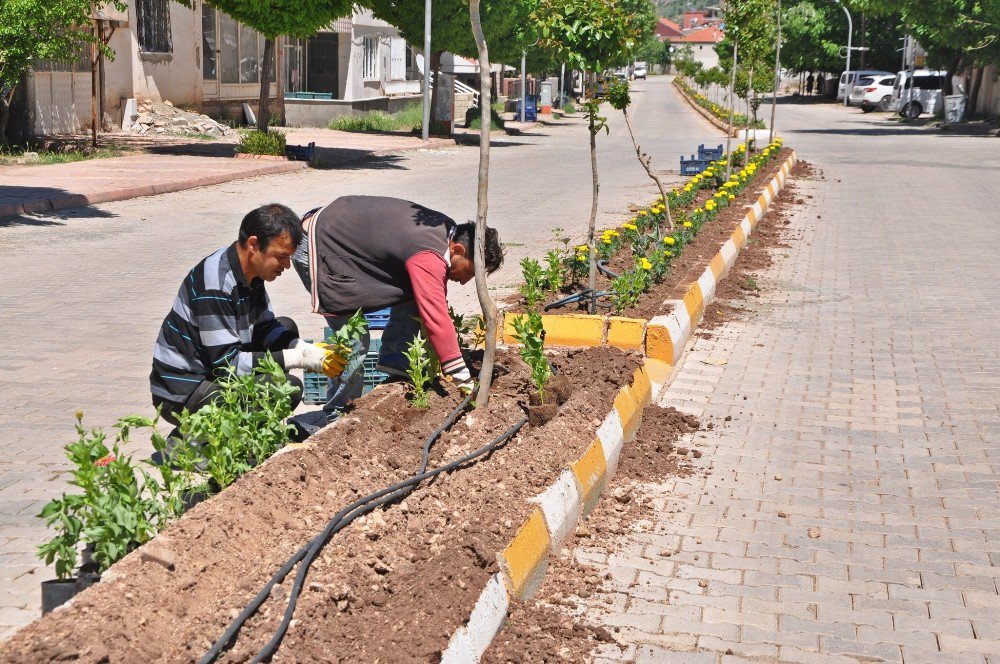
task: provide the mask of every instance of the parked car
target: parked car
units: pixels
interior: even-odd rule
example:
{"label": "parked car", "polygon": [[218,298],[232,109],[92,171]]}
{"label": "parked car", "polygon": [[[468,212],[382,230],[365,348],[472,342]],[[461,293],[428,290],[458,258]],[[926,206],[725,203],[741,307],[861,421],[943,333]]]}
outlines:
{"label": "parked car", "polygon": [[874,70],[854,70],[842,72],[839,81],[836,99],[841,101],[844,99],[845,89],[849,101],[851,92],[859,80],[866,77],[888,76],[892,76],[893,72]]}
{"label": "parked car", "polygon": [[925,112],[935,115],[940,115],[943,111],[943,101],[946,72],[923,69],[919,69],[912,72],[902,71],[897,74],[893,83],[892,98],[890,102],[890,108],[908,119],[915,119]]}
{"label": "parked car", "polygon": [[637,61],[634,66],[633,75],[634,79],[646,79],[647,75],[647,66],[646,62],[641,61]]}
{"label": "parked car", "polygon": [[859,106],[863,112],[870,112],[877,109],[885,111],[889,110],[895,76],[880,76],[876,77],[864,77],[859,80],[853,89],[848,104]]}

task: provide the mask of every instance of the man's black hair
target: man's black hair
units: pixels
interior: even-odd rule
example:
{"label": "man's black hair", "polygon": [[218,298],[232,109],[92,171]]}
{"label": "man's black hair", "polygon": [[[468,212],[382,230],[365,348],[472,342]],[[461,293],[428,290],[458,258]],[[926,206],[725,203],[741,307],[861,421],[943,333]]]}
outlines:
{"label": "man's black hair", "polygon": [[[497,230],[486,226],[485,245],[485,265],[488,275],[494,272],[502,266],[504,258],[504,253]],[[468,222],[462,224],[458,224],[452,239],[456,243],[461,244],[466,250],[466,254],[470,260],[474,260],[475,244],[475,222]]]}
{"label": "man's black hair", "polygon": [[258,238],[260,250],[265,251],[271,241],[286,233],[290,235],[292,246],[297,247],[303,236],[302,224],[300,218],[289,208],[284,205],[273,203],[252,210],[243,218],[239,233],[239,244],[244,247],[249,237],[254,236]]}

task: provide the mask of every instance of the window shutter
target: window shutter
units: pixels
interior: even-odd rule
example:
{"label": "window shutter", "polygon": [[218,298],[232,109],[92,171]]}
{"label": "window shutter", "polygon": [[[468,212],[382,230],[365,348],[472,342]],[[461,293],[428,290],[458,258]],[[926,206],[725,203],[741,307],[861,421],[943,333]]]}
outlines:
{"label": "window shutter", "polygon": [[390,43],[390,80],[405,80],[406,76],[406,44],[405,40],[399,37],[392,37]]}

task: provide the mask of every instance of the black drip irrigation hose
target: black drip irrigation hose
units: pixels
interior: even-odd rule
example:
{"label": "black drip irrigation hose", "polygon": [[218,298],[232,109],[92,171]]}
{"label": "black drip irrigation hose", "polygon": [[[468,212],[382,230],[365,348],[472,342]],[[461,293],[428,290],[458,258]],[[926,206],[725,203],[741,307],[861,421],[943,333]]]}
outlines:
{"label": "black drip irrigation hose", "polygon": [[620,277],[620,275],[610,270],[607,266],[607,261],[599,260],[596,264],[597,268],[603,273],[611,279],[615,279]]}
{"label": "black drip irrigation hose", "polygon": [[230,645],[246,622],[267,599],[274,585],[281,583],[295,565],[301,561],[302,565],[296,576],[282,622],[271,639],[255,657],[253,662],[269,661],[280,644],[289,626],[310,565],[331,536],[337,533],[359,517],[371,512],[380,506],[404,497],[413,491],[419,483],[456,468],[490,452],[515,435],[527,422],[527,417],[523,417],[505,432],[482,447],[447,464],[428,471],[430,448],[445,430],[451,427],[473,398],[471,393],[455,408],[442,425],[431,434],[425,442],[420,467],[416,474],[407,479],[375,492],[355,501],[336,514],[328,523],[322,532],[304,545],[284,564],[230,625],[226,631],[200,660],[198,664],[210,664]]}
{"label": "black drip irrigation hose", "polygon": [[[543,310],[546,311],[573,303],[590,299],[593,301],[595,310],[597,307],[610,308],[610,304],[596,301],[613,293],[610,291],[594,291],[588,288],[560,299],[548,304],[544,305]],[[617,279],[620,275],[607,268],[607,261],[600,260],[596,262],[597,269],[607,276],[611,279]]]}

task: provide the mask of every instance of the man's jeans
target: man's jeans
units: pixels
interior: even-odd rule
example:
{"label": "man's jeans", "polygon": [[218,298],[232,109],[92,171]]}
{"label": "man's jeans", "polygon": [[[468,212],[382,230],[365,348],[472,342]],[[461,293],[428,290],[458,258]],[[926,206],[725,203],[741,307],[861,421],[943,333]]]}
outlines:
{"label": "man's jeans", "polygon": [[[338,378],[328,379],[327,402],[322,409],[333,419],[350,401],[360,397],[363,393],[364,381],[364,371],[363,362],[370,348],[371,340],[371,331],[366,331],[362,338],[354,343],[351,357],[344,371]],[[388,323],[381,337],[380,358],[404,352],[420,330],[419,310],[412,300],[391,307]],[[306,289],[311,292],[311,279],[309,271],[309,251],[308,236],[304,235],[292,259],[292,263]],[[353,314],[345,314],[333,316],[323,316],[331,330],[336,331],[346,324]]]}

